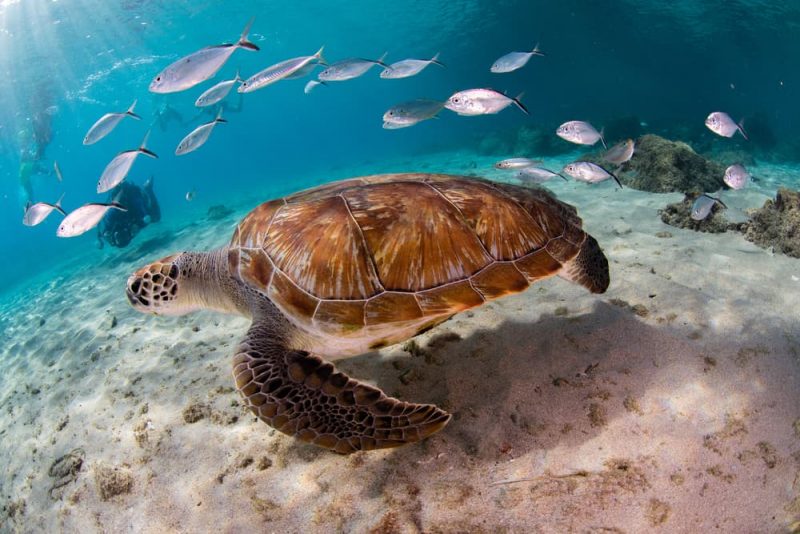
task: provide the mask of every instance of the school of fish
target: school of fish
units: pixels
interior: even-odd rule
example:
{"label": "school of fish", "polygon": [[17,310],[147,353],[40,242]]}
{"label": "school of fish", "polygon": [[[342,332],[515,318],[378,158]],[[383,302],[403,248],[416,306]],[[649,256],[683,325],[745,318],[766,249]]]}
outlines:
{"label": "school of fish", "polygon": [[[324,45],[316,53],[283,60],[243,79],[238,71],[233,78],[219,82],[202,92],[193,103],[197,108],[206,108],[220,104],[238,84],[237,93],[249,94],[284,80],[303,78],[321,68],[316,77],[305,84],[304,93],[309,94],[317,87],[359,78],[376,66],[382,67],[378,78],[389,80],[409,78],[418,75],[432,64],[445,69],[438,52],[428,59],[409,58],[390,63],[386,62],[388,52],[376,59],[350,58],[328,63],[323,55]],[[569,163],[558,172],[543,168],[543,161],[524,157],[513,157],[497,162],[494,168],[513,172],[514,178],[524,184],[541,184],[555,177],[594,184],[612,179],[622,189],[622,183],[616,174],[634,157],[636,149],[633,139],[623,140],[608,149],[603,132],[584,120],[570,120],[560,125],[554,133],[561,139],[578,145],[593,146],[599,141],[605,150],[601,159],[616,170],[586,160]],[[513,97],[493,89],[477,87],[458,91],[443,99],[418,98],[392,106],[383,115],[383,128],[389,130],[404,129],[438,117],[444,108],[460,116],[494,115],[513,105],[526,115],[531,113],[521,101],[523,94]],[[261,49],[248,38],[255,18],[251,18],[235,42],[204,47],[169,64],[154,77],[149,85],[149,92],[160,94],[183,92],[213,78],[238,49],[257,52]],[[56,203],[39,202],[27,204],[22,223],[27,226],[39,225],[54,211],[65,216],[57,230],[58,237],[72,237],[83,234],[96,226],[110,209],[127,210],[118,203],[88,203],[67,214],[61,206],[63,194]],[[157,155],[145,147],[149,134],[149,130],[139,147],[120,152],[107,164],[97,183],[97,194],[111,191],[125,180],[139,154],[158,159]],[[108,112],[91,125],[83,140],[83,145],[93,145],[108,136],[127,118],[139,121],[141,117],[135,113],[136,99],[126,111]],[[198,126],[182,139],[175,150],[176,157],[195,152],[208,142],[217,125],[226,123],[220,107],[214,119]],[[500,56],[490,67],[490,72],[496,74],[510,73],[523,68],[535,57],[547,57],[537,44],[529,51],[513,51]],[[714,111],[704,120],[707,128],[719,136],[730,138],[738,133],[748,140],[742,121],[736,122],[726,112]],[[715,204],[725,207],[719,196],[703,193],[695,199],[691,213],[692,218],[699,221],[707,218]],[[739,190],[749,183],[751,175],[741,164],[733,164],[725,170],[723,181],[730,189]],[[60,169],[55,162],[54,171],[58,181],[63,181]],[[185,194],[186,201],[191,201],[197,193],[194,189]]]}

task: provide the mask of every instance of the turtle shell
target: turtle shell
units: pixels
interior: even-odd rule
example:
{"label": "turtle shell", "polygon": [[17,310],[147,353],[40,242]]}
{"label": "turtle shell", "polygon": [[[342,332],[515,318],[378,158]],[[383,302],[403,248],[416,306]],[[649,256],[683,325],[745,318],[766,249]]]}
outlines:
{"label": "turtle shell", "polygon": [[546,191],[464,177],[430,174],[393,174],[363,177],[331,183],[261,204],[243,219],[234,232],[229,249],[229,265],[232,275],[267,297],[304,331],[326,336],[363,338],[371,348],[399,341],[458,312],[502,296],[522,291],[536,280],[558,274],[564,264],[576,256],[587,237],[574,208],[558,201]]}

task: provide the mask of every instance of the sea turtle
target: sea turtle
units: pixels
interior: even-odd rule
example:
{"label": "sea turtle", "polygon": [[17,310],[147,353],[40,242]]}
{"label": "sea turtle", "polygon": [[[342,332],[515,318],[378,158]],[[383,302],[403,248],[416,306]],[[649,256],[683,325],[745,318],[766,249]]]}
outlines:
{"label": "sea turtle", "polygon": [[238,224],[229,243],[213,252],[183,252],[163,258],[136,271],[127,282],[127,298],[137,310],[158,314],[181,314],[204,308],[236,313],[252,318],[250,329],[236,350],[232,367],[236,385],[248,407],[257,417],[284,433],[340,453],[391,447],[421,440],[444,427],[451,415],[435,406],[403,402],[337,371],[328,360],[356,355],[405,340],[463,311],[495,298],[523,291],[534,281],[554,275],[577,282],[597,294],[605,291],[609,283],[608,263],[596,240],[583,231],[575,209],[543,190],[456,176],[418,173],[370,176],[331,183],[259,205]]}

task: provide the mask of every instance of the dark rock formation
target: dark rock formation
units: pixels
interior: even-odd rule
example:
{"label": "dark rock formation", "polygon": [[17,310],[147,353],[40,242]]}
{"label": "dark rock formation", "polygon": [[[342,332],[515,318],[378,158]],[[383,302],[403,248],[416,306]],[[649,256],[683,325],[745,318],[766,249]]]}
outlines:
{"label": "dark rock formation", "polygon": [[746,239],[764,248],[772,248],[775,252],[779,252],[793,257],[800,258],[800,192],[782,188],[777,193],[775,200],[767,200],[762,208],[750,211],[750,221],[740,225]]}
{"label": "dark rock formation", "polygon": [[620,179],[625,185],[640,190],[654,192],[677,192],[692,193],[713,192],[724,187],[723,179],[725,167],[699,155],[688,145],[682,142],[675,142],[653,135],[644,135],[637,140],[634,156],[623,169]]}
{"label": "dark rock formation", "polygon": [[716,202],[712,208],[711,214],[702,221],[697,221],[691,218],[691,212],[693,203],[700,194],[698,193],[687,193],[682,201],[677,203],[669,204],[663,209],[658,211],[662,221],[665,223],[675,227],[710,233],[723,233],[730,229],[735,229],[736,225],[728,221],[721,213],[725,209]]}

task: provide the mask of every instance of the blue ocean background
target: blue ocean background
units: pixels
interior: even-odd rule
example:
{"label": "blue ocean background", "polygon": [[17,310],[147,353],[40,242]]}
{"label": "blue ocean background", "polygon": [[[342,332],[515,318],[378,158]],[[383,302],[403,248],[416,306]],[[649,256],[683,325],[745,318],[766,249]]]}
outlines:
{"label": "blue ocean background", "polygon": [[[711,144],[713,135],[702,126],[708,112],[722,109],[748,122],[753,143],[731,142],[765,160],[800,160],[798,86],[800,82],[800,5],[793,2],[726,0],[660,2],[639,0],[545,2],[484,0],[363,2],[335,0],[299,2],[134,0],[0,0],[0,256],[0,294],[10,295],[24,285],[76,267],[111,261],[123,251],[109,247],[96,249],[94,231],[73,239],[57,239],[58,214],[33,229],[23,226],[18,176],[21,151],[27,147],[32,121],[50,121],[51,139],[41,163],[49,170],[57,160],[65,178],[60,184],[49,174],[34,178],[35,201],[54,202],[63,191],[66,211],[85,203],[107,200],[94,192],[102,169],[118,151],[136,148],[152,126],[148,147],[161,156],[158,160],[139,158],[127,180],[141,184],[152,174],[163,214],[159,235],[205,219],[210,205],[261,201],[315,184],[350,176],[355,168],[372,172],[415,171],[414,156],[442,150],[476,150],[486,137],[512,135],[522,126],[551,132],[565,120],[582,119],[616,128],[615,134],[630,135],[653,132],[701,146]],[[377,58],[387,51],[389,63],[409,57],[428,58],[439,51],[447,69],[432,66],[414,78],[381,81],[376,67],[364,77],[303,93],[304,80],[285,81],[244,96],[242,112],[226,114],[229,123],[218,127],[203,149],[182,158],[174,155],[175,146],[192,128],[211,119],[192,105],[199,94],[218,81],[232,78],[238,68],[245,77],[286,58],[313,54],[323,44],[328,61],[352,57]],[[445,111],[438,120],[401,130],[382,130],[381,116],[392,104],[416,98],[445,99],[457,90],[488,86],[512,95],[523,93],[530,117],[512,108],[494,117],[464,118]],[[149,81],[167,64],[204,46],[236,41],[247,20],[255,16],[251,37],[261,48],[260,52],[237,51],[216,78],[186,92],[161,96],[147,92]],[[81,146],[86,131],[103,113],[126,110],[135,98],[142,122],[126,120],[108,137],[94,146]],[[538,42],[547,54],[515,73],[499,75],[489,73],[491,62],[511,50],[530,50]],[[158,110],[168,104],[185,123],[153,124]],[[184,195],[194,189],[197,197],[189,204]],[[234,107],[239,96],[233,92],[227,99]]]}

